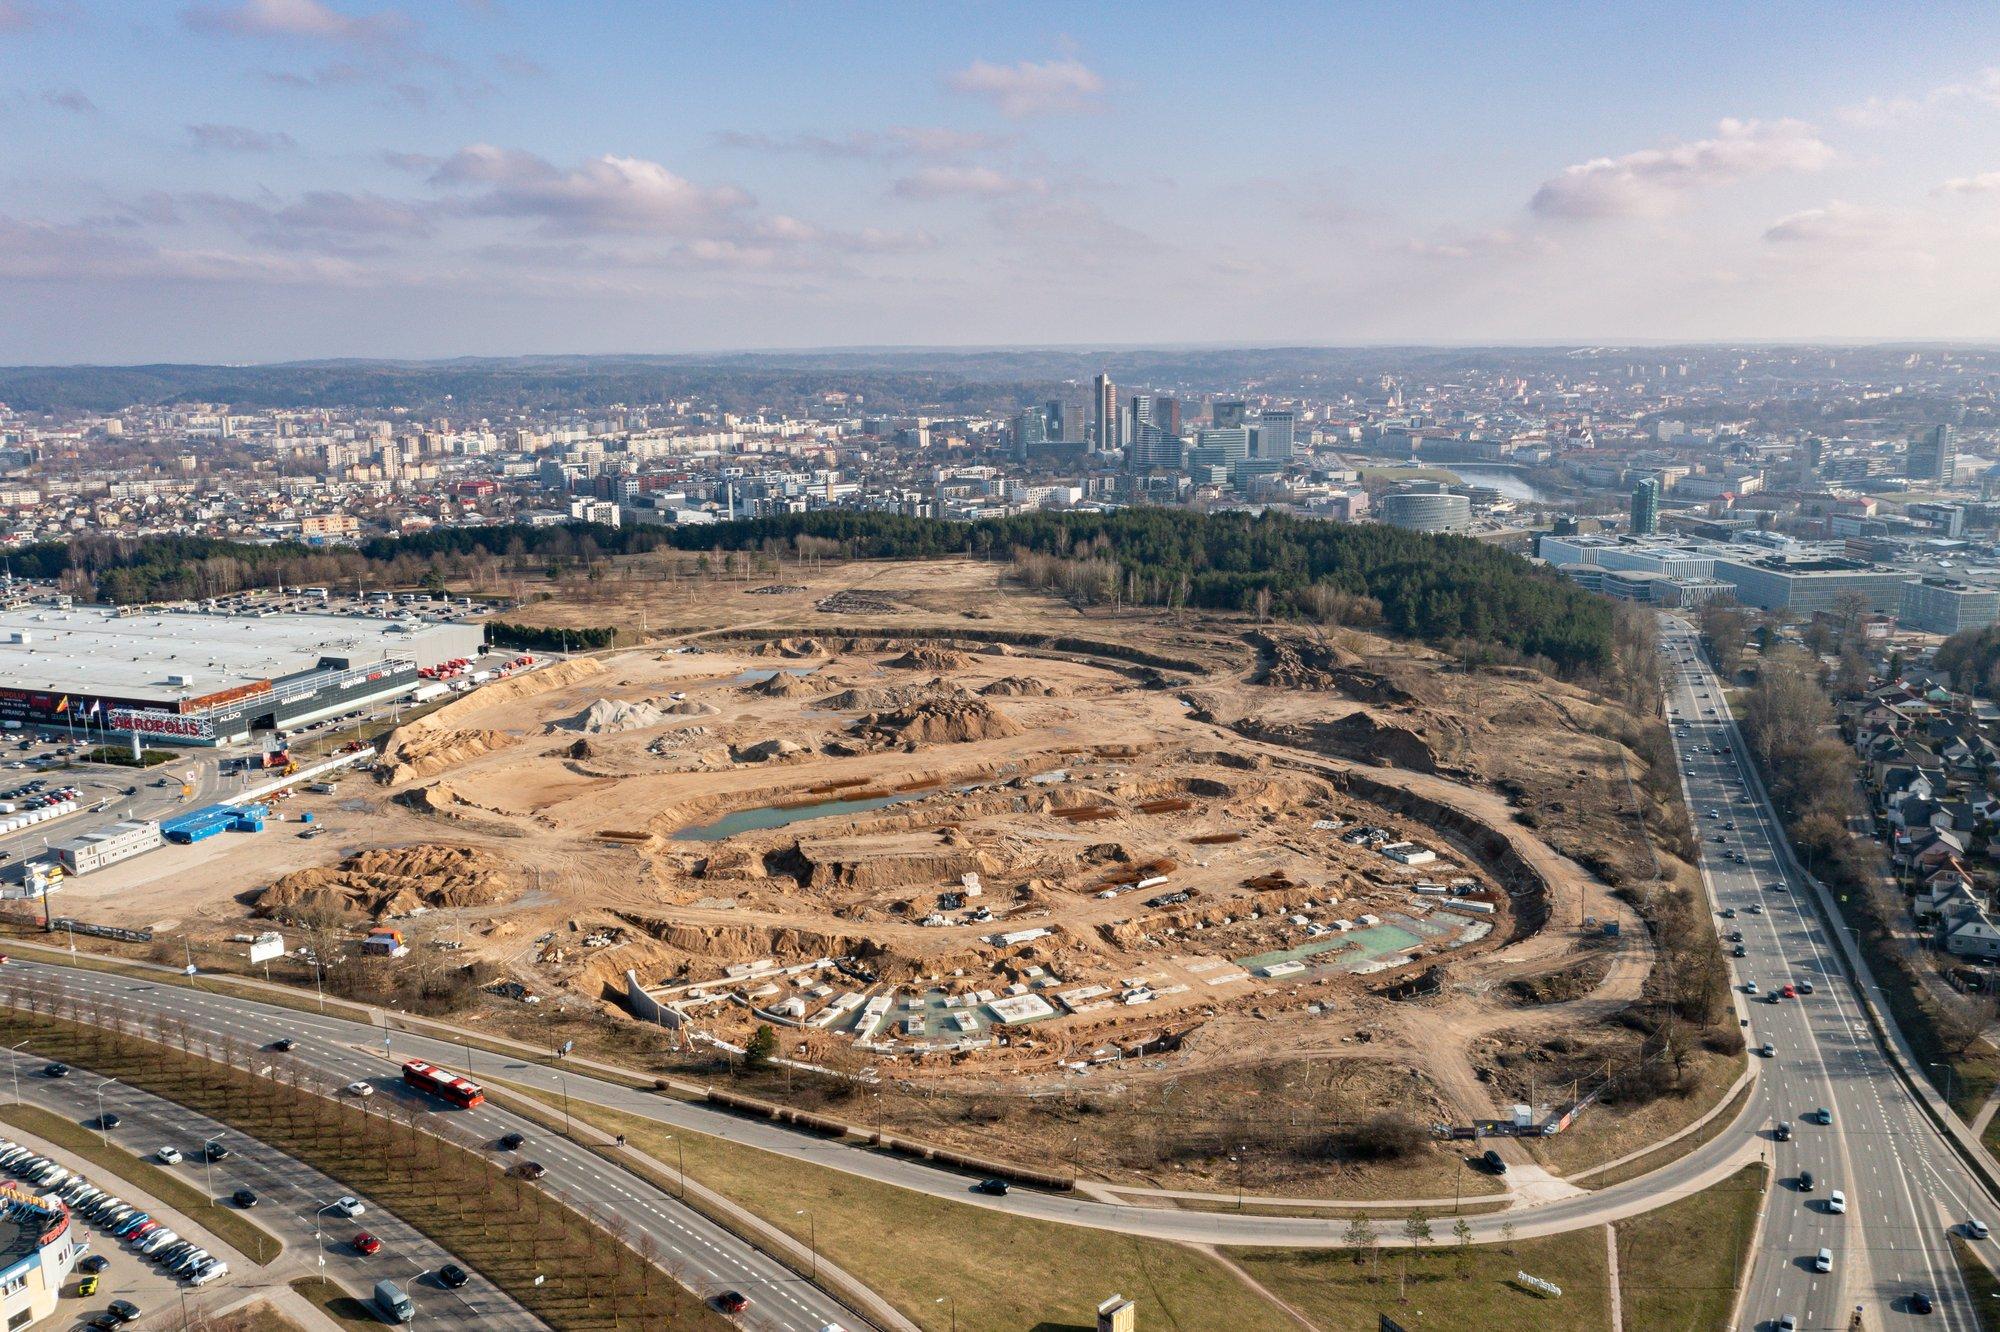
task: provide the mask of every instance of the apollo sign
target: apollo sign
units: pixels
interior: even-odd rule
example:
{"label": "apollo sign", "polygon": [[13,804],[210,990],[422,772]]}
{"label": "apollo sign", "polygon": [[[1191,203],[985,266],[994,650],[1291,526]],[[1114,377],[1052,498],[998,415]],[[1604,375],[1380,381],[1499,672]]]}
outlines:
{"label": "apollo sign", "polygon": [[214,738],[213,723],[205,718],[155,710],[117,708],[107,712],[108,724],[113,729],[142,734],[188,739],[210,740]]}

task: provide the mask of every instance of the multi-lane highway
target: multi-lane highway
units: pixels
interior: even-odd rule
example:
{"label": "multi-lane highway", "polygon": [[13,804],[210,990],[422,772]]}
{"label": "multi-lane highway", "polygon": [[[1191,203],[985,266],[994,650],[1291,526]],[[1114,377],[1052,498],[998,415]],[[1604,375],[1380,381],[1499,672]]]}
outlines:
{"label": "multi-lane highway", "polygon": [[[392,1098],[411,1100],[448,1119],[460,1140],[470,1137],[490,1146],[513,1131],[528,1139],[519,1156],[541,1162],[549,1173],[540,1184],[602,1223],[619,1222],[629,1233],[651,1235],[661,1262],[703,1299],[734,1289],[752,1302],[736,1320],[744,1326],[782,1332],[821,1332],[828,1328],[861,1329],[870,1325],[833,1298],[768,1255],[678,1202],[674,1197],[592,1153],[490,1103],[471,1110],[454,1109],[407,1091],[381,1054],[382,1033],[366,1027],[259,1005],[239,1010],[204,992],[63,968],[44,968],[16,960],[7,969],[36,972],[79,993],[94,993],[114,1000],[130,1011],[159,1011],[261,1047],[288,1036],[298,1043],[290,1056],[341,1082],[372,1081],[378,1093],[354,1104],[381,1112]],[[431,1041],[421,1053],[455,1067],[464,1067],[456,1046]],[[419,1053],[396,1036],[396,1058]],[[329,1223],[327,1233],[337,1233],[349,1223]],[[495,1159],[507,1165],[515,1158],[495,1151]]]}
{"label": "multi-lane highway", "polygon": [[[1744,956],[1732,959],[1739,1009],[1759,1070],[1750,1122],[1776,1172],[1743,1305],[1744,1327],[1773,1327],[1788,1314],[1803,1328],[1845,1328],[1858,1305],[1872,1328],[1978,1326],[1948,1243],[1949,1232],[1973,1218],[2000,1225],[1994,1206],[1921,1109],[1877,1045],[1803,876],[1795,873],[1717,680],[1701,658],[1689,626],[1663,621],[1670,712],[1704,873],[1726,939],[1740,931]],[[1813,1270],[1821,1249],[1831,1252],[1831,1272]],[[1829,1203],[1836,1189],[1845,1196],[1844,1215]],[[1798,997],[1770,999],[1790,984]],[[1831,1124],[1815,1122],[1822,1107],[1831,1112]],[[1920,1291],[1935,1311],[1924,1315]],[[1768,1041],[1772,1056],[1754,1053]],[[1799,1187],[1809,1171],[1813,1188]]]}
{"label": "multi-lane highway", "polygon": [[[357,1220],[340,1217],[329,1205],[352,1190],[274,1149],[211,1120],[126,1085],[80,1074],[56,1080],[42,1075],[48,1060],[38,1051],[6,1053],[0,1071],[28,1102],[92,1127],[101,1111],[116,1114],[121,1121],[108,1137],[141,1156],[173,1146],[185,1159],[168,1168],[213,1197],[229,1200],[239,1188],[256,1194],[252,1219],[284,1241],[290,1251],[281,1261],[288,1268],[303,1267],[336,1279],[364,1298],[378,1279],[393,1279],[411,1296],[423,1323],[517,1332],[544,1326],[475,1272],[456,1290],[445,1287],[434,1275],[453,1258],[392,1214],[372,1205]],[[125,1192],[120,1180],[85,1163],[81,1172],[114,1194]],[[350,1243],[364,1229],[382,1242],[381,1252],[364,1257]],[[223,1142],[231,1152],[222,1162],[206,1163],[200,1148],[211,1139]],[[114,1243],[99,1239],[117,1263],[143,1264]],[[232,1283],[249,1278],[248,1264],[239,1264]]]}

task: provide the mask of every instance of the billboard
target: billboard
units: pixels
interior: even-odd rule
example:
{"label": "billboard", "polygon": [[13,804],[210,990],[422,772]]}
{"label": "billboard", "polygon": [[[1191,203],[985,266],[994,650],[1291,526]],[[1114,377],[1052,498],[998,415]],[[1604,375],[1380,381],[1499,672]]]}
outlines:
{"label": "billboard", "polygon": [[283,957],[287,950],[282,935],[276,932],[265,932],[256,935],[250,943],[248,957],[250,963],[257,964]]}
{"label": "billboard", "polygon": [[213,740],[214,724],[207,718],[149,709],[115,708],[105,714],[112,729],[147,735],[157,735],[188,739]]}

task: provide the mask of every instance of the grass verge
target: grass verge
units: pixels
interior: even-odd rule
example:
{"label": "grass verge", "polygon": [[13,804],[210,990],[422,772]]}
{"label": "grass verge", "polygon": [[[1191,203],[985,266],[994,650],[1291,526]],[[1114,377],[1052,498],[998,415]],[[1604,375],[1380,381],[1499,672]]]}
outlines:
{"label": "grass verge", "polygon": [[116,1146],[107,1146],[99,1135],[70,1120],[34,1105],[0,1105],[0,1119],[141,1190],[207,1229],[249,1259],[266,1266],[283,1254],[284,1243],[237,1210],[221,1207],[204,1192],[166,1170]]}
{"label": "grass verge", "polygon": [[1617,1166],[1579,1178],[1572,1176],[1571,1181],[1587,1189],[1603,1189],[1657,1170],[1690,1153],[1719,1135],[1733,1124],[1754,1089],[1754,1082],[1745,1084],[1715,1116],[1699,1130]]}
{"label": "grass verge", "polygon": [[[623,1324],[723,1329],[725,1321],[643,1255],[650,1241],[632,1239],[617,1222],[602,1228],[542,1188],[533,1187],[451,1140],[451,1116],[396,1099],[375,1113],[332,1099],[333,1086],[308,1068],[168,1018],[139,1027],[157,1039],[136,1035],[124,1010],[25,985],[8,985],[0,1000],[23,1007],[0,1007],[0,1043],[22,1042],[62,1050],[68,1061],[200,1112],[293,1157],[368,1196],[474,1268],[556,1332],[613,1332]],[[235,1062],[274,1069],[269,1077],[255,1075]]]}
{"label": "grass verge", "polygon": [[382,1319],[375,1315],[366,1301],[351,1295],[331,1280],[321,1277],[306,1277],[291,1281],[290,1286],[330,1320],[349,1332],[377,1332],[384,1325]]}
{"label": "grass verge", "polygon": [[[1610,1325],[1607,1252],[1602,1228],[1592,1227],[1573,1232],[1511,1243],[1460,1246],[1445,1232],[1433,1247],[1422,1250],[1292,1250],[1230,1249],[1228,1254],[1257,1280],[1319,1327],[1346,1329],[1376,1328],[1384,1316],[1405,1328],[1475,1328],[1482,1332],[1548,1332],[1550,1328],[1596,1329]],[[1561,1297],[1544,1296],[1516,1279],[1521,1271],[1555,1283],[1562,1291]]]}
{"label": "grass verge", "polygon": [[[1524,1140],[1529,1152],[1555,1173],[1566,1176],[1612,1160],[1682,1130],[1725,1097],[1745,1067],[1746,1055],[1725,1056],[1696,1048],[1695,1083],[1685,1096],[1665,1095],[1635,1108],[1591,1109],[1581,1114],[1570,1128],[1555,1137]],[[1663,1145],[1652,1169],[1672,1159],[1689,1139]],[[1584,1187],[1603,1187],[1597,1175],[1578,1182]],[[1615,1179],[1622,1176],[1623,1166],[1603,1173]]]}
{"label": "grass verge", "polygon": [[1980,1332],[2000,1332],[2000,1277],[1975,1253],[1964,1239],[1955,1234],[1950,1237],[1951,1248],[1969,1295]]}
{"label": "grass verge", "polygon": [[[944,1329],[953,1322],[966,1332],[1017,1332],[1021,1328],[1070,1329],[1092,1326],[1096,1302],[1116,1292],[1138,1301],[1147,1324],[1186,1328],[1228,1326],[1234,1332],[1293,1332],[1295,1324],[1241,1283],[1224,1265],[1181,1245],[1025,1218],[896,1187],[691,1131],[669,1131],[657,1121],[572,1101],[571,1116],[606,1133],[626,1135],[631,1146],[661,1164],[654,1174],[670,1189],[683,1160],[688,1178],[724,1195],[764,1221],[823,1253],[922,1327]],[[539,1092],[516,1088],[513,1100],[549,1101]],[[554,1127],[560,1119],[545,1108],[535,1117]]]}
{"label": "grass verge", "polygon": [[1661,1208],[1616,1223],[1624,1332],[1696,1332],[1725,1325],[1731,1312],[1768,1182],[1768,1172],[1762,1164],[1746,1167],[1706,1190]]}

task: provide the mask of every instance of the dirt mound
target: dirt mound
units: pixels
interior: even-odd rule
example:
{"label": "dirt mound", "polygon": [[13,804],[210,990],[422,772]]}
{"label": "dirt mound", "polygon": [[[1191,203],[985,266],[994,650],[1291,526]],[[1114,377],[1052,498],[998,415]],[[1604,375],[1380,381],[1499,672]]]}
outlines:
{"label": "dirt mound", "polygon": [[392,799],[420,813],[439,815],[450,818],[460,818],[458,807],[467,803],[454,789],[444,782],[436,782],[398,794]]}
{"label": "dirt mound", "polygon": [[866,714],[855,723],[855,732],[861,736],[890,743],[911,744],[959,743],[1021,734],[1024,728],[980,698],[944,698],[928,700],[896,711]]}
{"label": "dirt mound", "polygon": [[805,746],[789,739],[775,738],[732,749],[730,756],[733,762],[758,763],[801,758],[810,752]]}
{"label": "dirt mound", "polygon": [[910,649],[899,656],[890,659],[883,664],[893,668],[942,671],[952,671],[966,669],[974,664],[971,657],[956,650],[925,644]]}
{"label": "dirt mound", "polygon": [[329,910],[343,916],[372,919],[405,914],[420,907],[429,909],[488,906],[511,900],[519,891],[509,872],[490,854],[470,847],[422,845],[404,848],[368,850],[347,858],[337,866],[301,870],[281,877],[259,894],[253,911],[262,917],[294,918]]}
{"label": "dirt mound", "polygon": [[841,711],[884,712],[914,706],[928,700],[931,694],[931,686],[896,686],[898,687],[850,688],[817,700],[814,706],[822,710]]}
{"label": "dirt mound", "polygon": [[434,775],[490,752],[514,744],[514,738],[496,730],[440,730],[419,725],[398,729],[387,742],[377,773],[388,785],[396,785]]}
{"label": "dirt mound", "polygon": [[1035,677],[1019,676],[1010,676],[994,680],[977,691],[980,695],[992,697],[1015,696],[1038,697],[1049,697],[1058,696],[1063,692],[1059,687]]}
{"label": "dirt mound", "polygon": [[695,700],[681,700],[657,709],[662,716],[705,716],[716,715],[718,711],[713,705]]}
{"label": "dirt mound", "polygon": [[788,638],[772,640],[761,645],[755,651],[755,655],[780,657],[794,659],[821,656],[825,650],[818,639],[808,638]]}
{"label": "dirt mound", "polygon": [[744,692],[764,697],[787,698],[800,697],[818,692],[816,686],[795,675],[780,672],[768,678],[745,687]]}
{"label": "dirt mound", "polygon": [[599,699],[583,711],[558,723],[559,727],[591,734],[605,734],[652,727],[662,723],[665,714],[656,705],[645,701],[632,702],[614,699]]}

